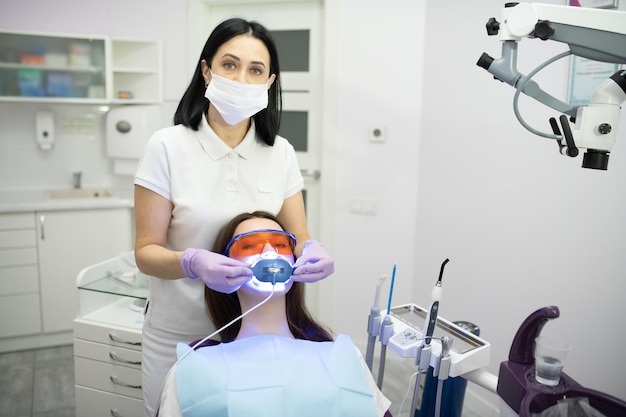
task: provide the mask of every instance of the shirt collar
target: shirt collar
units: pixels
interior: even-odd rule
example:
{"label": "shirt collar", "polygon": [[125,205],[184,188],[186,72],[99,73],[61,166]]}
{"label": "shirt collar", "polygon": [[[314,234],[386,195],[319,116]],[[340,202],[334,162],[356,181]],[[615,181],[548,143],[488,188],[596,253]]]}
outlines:
{"label": "shirt collar", "polygon": [[254,122],[254,120],[251,120],[251,124],[249,129],[241,143],[234,148],[231,148],[222,141],[209,125],[205,116],[203,116],[197,134],[198,139],[205,152],[214,160],[216,160],[224,157],[233,151],[242,157],[248,159],[257,143],[256,138],[256,132]]}

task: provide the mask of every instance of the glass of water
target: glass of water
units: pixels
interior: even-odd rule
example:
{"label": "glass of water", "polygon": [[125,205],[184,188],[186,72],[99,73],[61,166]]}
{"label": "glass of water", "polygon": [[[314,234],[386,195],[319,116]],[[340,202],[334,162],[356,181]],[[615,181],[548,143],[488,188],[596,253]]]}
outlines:
{"label": "glass of water", "polygon": [[566,341],[559,338],[544,336],[540,336],[535,339],[536,344],[535,349],[535,377],[538,382],[550,386],[555,386],[559,384],[560,378],[565,361],[571,345]]}

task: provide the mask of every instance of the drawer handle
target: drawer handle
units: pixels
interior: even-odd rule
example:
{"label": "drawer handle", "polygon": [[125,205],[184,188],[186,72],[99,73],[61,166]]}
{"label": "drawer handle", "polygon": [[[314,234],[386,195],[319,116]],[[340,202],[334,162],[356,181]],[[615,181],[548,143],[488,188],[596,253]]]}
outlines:
{"label": "drawer handle", "polygon": [[110,333],[109,336],[110,340],[117,343],[125,344],[135,346],[141,346],[141,342],[133,342],[120,339],[114,335]]}
{"label": "drawer handle", "polygon": [[110,380],[115,384],[124,387],[136,389],[142,389],[142,386],[140,385],[133,385],[129,384],[119,381],[116,377],[112,376],[110,376]]}
{"label": "drawer handle", "polygon": [[116,417],[122,417],[122,416],[117,410],[111,409],[110,412],[111,416]]}
{"label": "drawer handle", "polygon": [[115,354],[111,352],[110,353],[109,355],[112,360],[113,360],[121,363],[135,365],[141,365],[141,361],[133,361],[121,358]]}
{"label": "drawer handle", "polygon": [[40,217],[40,227],[41,239],[42,241],[45,240],[44,226],[45,220],[45,215],[41,214]]}

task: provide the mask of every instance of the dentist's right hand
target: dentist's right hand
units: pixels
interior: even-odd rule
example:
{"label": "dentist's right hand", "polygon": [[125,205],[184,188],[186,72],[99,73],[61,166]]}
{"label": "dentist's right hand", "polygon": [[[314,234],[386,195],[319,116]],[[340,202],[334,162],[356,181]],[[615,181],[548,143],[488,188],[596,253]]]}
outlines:
{"label": "dentist's right hand", "polygon": [[235,291],[252,278],[253,272],[247,264],[229,257],[203,249],[189,248],[183,252],[181,260],[181,266],[186,276],[193,280],[200,279],[210,288],[216,291],[229,294]]}

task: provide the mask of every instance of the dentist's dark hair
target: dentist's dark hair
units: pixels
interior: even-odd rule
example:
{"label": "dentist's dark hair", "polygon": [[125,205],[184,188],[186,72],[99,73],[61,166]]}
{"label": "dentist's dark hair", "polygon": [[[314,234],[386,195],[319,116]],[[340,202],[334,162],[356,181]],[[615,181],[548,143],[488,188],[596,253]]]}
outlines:
{"label": "dentist's dark hair", "polygon": [[[306,307],[302,282],[295,282],[286,294],[286,314],[289,328],[296,339],[315,341],[333,341],[332,333],[321,324],[316,322]],[[219,329],[241,315],[242,311],[237,293],[228,294],[215,291],[205,286],[205,300],[209,314],[215,327]],[[235,217],[221,229],[212,250],[216,253],[223,253],[233,236],[238,225],[247,219],[263,218],[275,221],[285,231],[283,224],[272,214],[264,211],[257,211],[250,213],[243,213]],[[234,340],[239,332],[241,325],[241,319],[219,333],[222,342],[229,342]]]}
{"label": "dentist's dark hair", "polygon": [[278,55],[276,46],[268,30],[260,23],[239,18],[233,18],[220,23],[212,32],[206,42],[200,56],[190,83],[180,101],[174,116],[174,125],[181,124],[197,131],[202,118],[207,113],[209,102],[205,95],[206,86],[201,69],[201,61],[205,60],[210,67],[213,57],[221,45],[238,35],[247,34],[262,41],[268,50],[270,58],[270,74],[276,74],[275,79],[268,92],[268,107],[252,117],[254,121],[257,135],[266,144],[273,146],[280,124],[282,105],[282,91],[280,83],[280,73]]}

